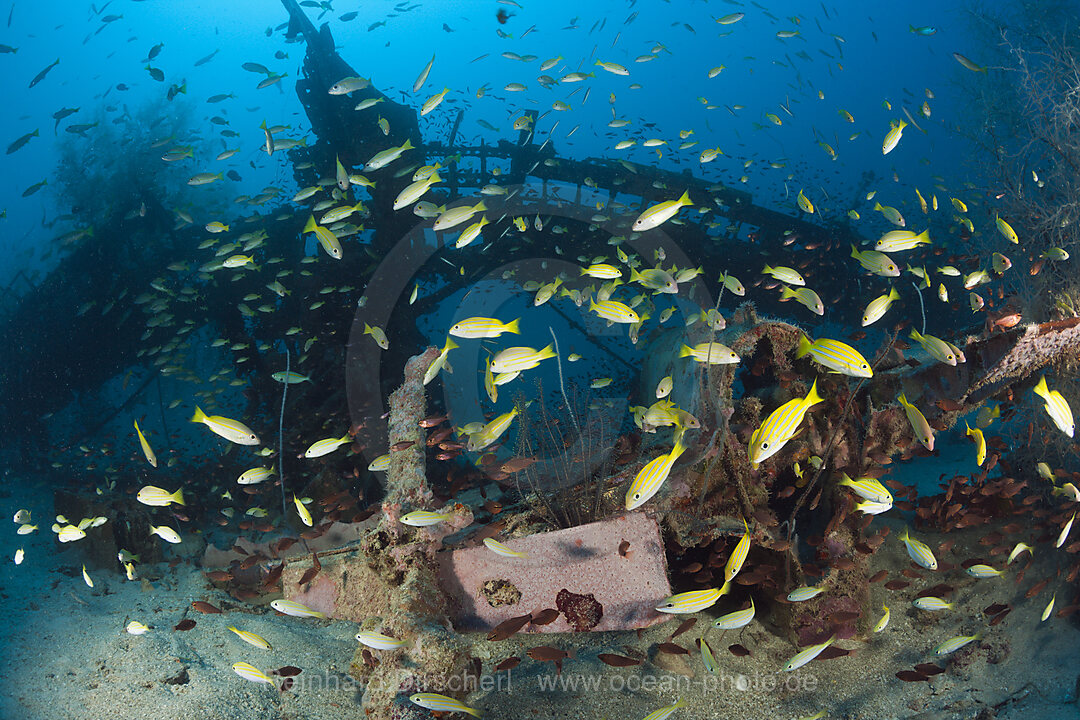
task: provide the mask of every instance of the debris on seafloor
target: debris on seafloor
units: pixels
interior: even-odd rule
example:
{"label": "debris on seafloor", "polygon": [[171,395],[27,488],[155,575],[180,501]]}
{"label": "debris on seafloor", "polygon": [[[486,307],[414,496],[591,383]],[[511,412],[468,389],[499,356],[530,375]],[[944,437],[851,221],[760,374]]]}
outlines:
{"label": "debris on seafloor", "polygon": [[[450,598],[452,619],[457,630],[489,630],[509,618],[557,606],[557,595],[561,588],[572,594],[591,594],[603,609],[602,617],[587,629],[599,631],[636,629],[662,622],[668,618],[654,610],[657,600],[671,594],[664,548],[657,522],[643,513],[630,513],[618,517],[569,529],[531,535],[513,540],[513,549],[528,554],[522,558],[501,557],[482,545],[445,552],[440,555],[440,585]],[[521,592],[520,600],[515,604],[494,606],[482,597],[482,585],[491,579],[506,579]],[[530,628],[540,632],[565,632],[576,629],[564,612],[551,624]],[[619,546],[626,541],[633,551],[620,556]]]}

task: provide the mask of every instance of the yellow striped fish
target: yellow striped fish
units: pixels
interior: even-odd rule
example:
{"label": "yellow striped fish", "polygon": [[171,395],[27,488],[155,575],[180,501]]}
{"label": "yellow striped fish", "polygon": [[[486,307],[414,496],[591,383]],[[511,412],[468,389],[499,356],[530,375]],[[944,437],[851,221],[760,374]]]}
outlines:
{"label": "yellow striped fish", "polygon": [[976,444],[976,457],[977,465],[980,466],[985,462],[987,449],[985,438],[981,429],[976,428],[972,429],[965,421],[966,435],[972,437]]}
{"label": "yellow striped fish", "polygon": [[884,614],[875,625],[873,629],[873,633],[879,633],[885,630],[889,622],[891,613],[888,606],[883,606]]}
{"label": "yellow striped fish", "polygon": [[220,416],[207,416],[197,405],[191,422],[205,424],[212,432],[234,443],[242,445],[258,445],[260,441],[257,435],[249,428],[241,422]]}
{"label": "yellow striped fish", "polygon": [[725,582],[722,587],[691,591],[677,594],[664,599],[655,609],[659,612],[674,614],[685,614],[698,612],[714,605],[721,597],[729,592],[731,583]]}
{"label": "yellow striped fish", "polygon": [[925,417],[918,408],[908,401],[904,393],[902,391],[897,399],[904,408],[904,409],[916,439],[929,451],[933,451],[934,447],[934,436],[933,431]]}
{"label": "yellow striped fish", "polygon": [[477,433],[470,436],[468,446],[468,451],[476,451],[484,449],[496,441],[509,427],[511,423],[518,413],[516,406],[514,409],[495,418],[489,422]]}
{"label": "yellow striped fish", "polygon": [[634,222],[632,228],[634,232],[642,232],[656,227],[670,219],[683,207],[693,206],[687,189],[678,200],[662,202],[652,206],[640,214]]}
{"label": "yellow striped fish", "polygon": [[877,275],[885,277],[899,277],[901,273],[897,265],[885,254],[874,250],[858,251],[855,245],[851,245],[852,250],[851,257],[855,259],[867,270]]}
{"label": "yellow striped fish", "polygon": [[357,633],[356,638],[360,643],[372,648],[382,650],[391,650],[406,646],[406,641],[397,639],[374,631],[361,631]]}
{"label": "yellow striped fish", "polygon": [[542,360],[555,357],[553,345],[549,345],[538,351],[530,347],[513,347],[505,349],[496,354],[491,363],[491,370],[494,375],[531,369],[537,366]]}
{"label": "yellow striped fish", "polygon": [[821,338],[813,342],[803,334],[800,338],[795,357],[801,358],[808,354],[821,365],[837,373],[853,377],[863,377],[868,378],[873,376],[872,370],[866,359],[852,347],[842,342],[836,340]]}
{"label": "yellow striped fish", "polygon": [[845,472],[841,480],[838,485],[849,487],[858,495],[864,499],[875,503],[892,504],[894,500],[890,492],[875,478],[868,477],[853,479]]}
{"label": "yellow striped fish", "polygon": [[794,437],[806,413],[809,409],[823,400],[817,393],[815,379],[810,390],[805,398],[795,398],[774,410],[750,438],[749,456],[752,467],[756,468],[759,464],[779,451],[788,441]]}
{"label": "yellow striped fish", "polygon": [[745,520],[743,519],[745,531],[728,560],[725,569],[725,581],[730,582],[739,572],[744,562],[751,544],[751,535]]}
{"label": "yellow striped fish", "polygon": [[1049,389],[1044,376],[1042,376],[1033,391],[1045,400],[1045,410],[1058,428],[1070,438],[1074,436],[1075,425],[1071,409],[1064,397],[1058,391]]}
{"label": "yellow striped fish", "polygon": [[952,366],[957,365],[958,359],[949,344],[937,337],[930,335],[923,335],[913,328],[909,333],[909,337],[919,342],[928,353],[940,362]]}
{"label": "yellow striped fish", "polygon": [[282,599],[277,599],[270,603],[272,608],[286,615],[297,617],[315,617],[322,618],[326,617],[324,613],[313,609],[301,603]]}
{"label": "yellow striped fish", "polygon": [[972,577],[979,579],[986,579],[992,577],[998,577],[1004,574],[1004,571],[985,564],[976,564],[967,568],[965,572]]}
{"label": "yellow striped fish", "polygon": [[145,486],[138,491],[137,500],[143,504],[154,507],[166,507],[173,503],[181,505],[185,505],[182,488],[170,494],[167,490],[154,486]]}
{"label": "yellow striped fish", "polygon": [[698,362],[714,364],[733,364],[741,362],[739,356],[727,346],[717,342],[705,342],[692,347],[683,344],[679,353],[679,357],[692,357]]}
{"label": "yellow striped fish", "polygon": [[862,327],[869,326],[881,318],[888,310],[894,301],[900,298],[895,288],[891,288],[887,294],[877,297],[868,304],[864,312],[861,323]]}
{"label": "yellow striped fish", "polygon": [[655,495],[666,480],[675,461],[679,458],[686,448],[682,443],[682,432],[676,434],[674,446],[670,452],[653,459],[640,470],[626,493],[625,504],[626,510],[633,510],[641,506]]}
{"label": "yellow striped fish", "polygon": [[1043,611],[1040,618],[1040,622],[1045,622],[1050,616],[1053,610],[1055,603],[1056,597],[1056,593],[1055,593]]}
{"label": "yellow striped fish", "polygon": [[232,665],[235,672],[244,679],[254,682],[265,683],[275,685],[274,681],[264,673],[248,663],[244,662],[237,662]]}
{"label": "yellow striped fish", "polygon": [[238,630],[238,629],[229,625],[228,629],[233,632],[244,641],[252,645],[261,649],[268,650],[272,649],[269,643],[262,637],[252,632]]}
{"label": "yellow striped fish", "polygon": [[400,521],[403,524],[414,527],[425,527],[448,521],[453,517],[453,513],[442,513],[420,510],[416,510],[401,516]]}
{"label": "yellow striped fish", "polygon": [[702,661],[706,671],[712,674],[716,674],[720,671],[713,652],[704,637],[697,640],[702,658]]}
{"label": "yellow striped fish", "polygon": [[929,547],[925,544],[915,539],[910,536],[907,527],[899,538],[905,543],[908,553],[912,560],[922,567],[932,570],[936,570],[938,566],[936,559]]}
{"label": "yellow striped fish", "polygon": [[787,596],[787,600],[791,602],[804,602],[813,598],[825,592],[828,587],[820,586],[802,586],[790,592]]}
{"label": "yellow striped fish", "polygon": [[930,596],[918,597],[912,602],[913,606],[919,609],[929,611],[939,611],[951,609],[956,605],[938,597]]}
{"label": "yellow striped fish", "polygon": [[895,230],[884,234],[877,242],[874,249],[880,252],[896,252],[910,250],[922,244],[931,244],[928,229],[919,234],[908,230]]}
{"label": "yellow striped fish", "polygon": [[835,635],[823,643],[811,646],[793,656],[785,665],[781,671],[793,671],[807,664],[817,657],[836,640]]}
{"label": "yellow striped fish", "polygon": [[599,263],[595,263],[587,267],[581,269],[581,274],[600,279],[611,279],[622,278],[622,270],[615,266],[609,264]]}
{"label": "yellow striped fish", "polygon": [[520,317],[508,323],[503,323],[496,318],[476,317],[471,317],[454,324],[449,330],[449,335],[469,339],[498,337],[504,333],[520,334]]}
{"label": "yellow striped fish", "polygon": [[680,699],[676,703],[659,709],[651,713],[644,718],[644,720],[665,720],[677,709],[685,706],[685,701]]}
{"label": "yellow striped fish", "polygon": [[619,323],[630,324],[639,322],[640,318],[636,312],[628,306],[618,301],[612,300],[603,300],[598,303],[590,299],[589,309],[608,321],[612,323]]}
{"label": "yellow striped fish", "polygon": [[318,441],[309,446],[304,453],[304,457],[310,459],[324,456],[332,452],[343,445],[350,443],[351,439],[348,433],[340,438],[329,438]]}
{"label": "yellow striped fish", "polygon": [[155,454],[150,445],[141,431],[136,420],[134,423],[134,427],[137,433],[141,448],[147,460],[153,467],[157,468],[157,459]]}
{"label": "yellow striped fish", "polygon": [[747,625],[753,620],[756,610],[752,597],[751,603],[749,608],[732,612],[724,615],[713,621],[712,627],[721,630],[729,630],[741,628]]}
{"label": "yellow striped fish", "polygon": [[970,636],[958,636],[950,639],[935,647],[933,651],[936,656],[941,656],[950,654],[975,641],[981,639],[983,633],[977,633],[976,635]]}
{"label": "yellow striped fish", "polygon": [[1076,512],[1074,512],[1069,521],[1066,523],[1055,542],[1055,548],[1059,548],[1063,546],[1071,531],[1076,516]]}
{"label": "yellow striped fish", "polygon": [[409,699],[412,703],[429,710],[444,712],[463,712],[478,718],[480,717],[480,713],[475,709],[466,705],[462,702],[456,699],[436,693],[423,692],[411,695]]}
{"label": "yellow striped fish", "polygon": [[484,545],[497,554],[505,557],[520,558],[528,557],[528,553],[520,551],[514,551],[505,544],[491,538],[484,538]]}

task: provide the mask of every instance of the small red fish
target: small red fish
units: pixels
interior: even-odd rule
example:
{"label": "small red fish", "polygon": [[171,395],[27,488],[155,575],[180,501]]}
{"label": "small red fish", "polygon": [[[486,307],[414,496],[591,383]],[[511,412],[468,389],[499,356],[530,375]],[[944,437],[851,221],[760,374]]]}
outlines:
{"label": "small red fish", "polygon": [[221,614],[223,611],[210,603],[202,601],[193,601],[191,604],[194,609],[200,612],[210,614]]}
{"label": "small red fish", "polygon": [[521,658],[517,656],[512,656],[507,658],[498,664],[495,668],[495,671],[510,670],[516,667],[521,662]]}
{"label": "small red fish", "polygon": [[600,653],[597,658],[609,666],[618,667],[627,667],[641,665],[643,661],[642,660],[609,653]]}
{"label": "small red fish", "polygon": [[487,635],[487,640],[495,642],[500,641],[508,638],[516,633],[532,620],[532,614],[525,615],[511,618],[499,624]]}

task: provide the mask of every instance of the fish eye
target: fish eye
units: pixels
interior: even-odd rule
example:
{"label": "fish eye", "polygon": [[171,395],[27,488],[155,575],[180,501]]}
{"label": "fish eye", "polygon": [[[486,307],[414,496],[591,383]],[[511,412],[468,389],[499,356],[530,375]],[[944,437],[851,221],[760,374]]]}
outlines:
{"label": "fish eye", "polygon": [[769,443],[767,442],[763,442],[761,446],[763,450],[768,448],[769,447]]}

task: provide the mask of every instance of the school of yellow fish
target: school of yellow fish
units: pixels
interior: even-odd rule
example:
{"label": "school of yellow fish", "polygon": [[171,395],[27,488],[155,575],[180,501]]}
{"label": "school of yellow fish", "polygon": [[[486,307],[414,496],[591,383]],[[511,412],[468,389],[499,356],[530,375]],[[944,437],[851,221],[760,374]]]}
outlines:
{"label": "school of yellow fish", "polygon": [[[550,302],[569,302],[610,327],[622,328],[635,345],[646,324],[676,328],[672,295],[690,301],[690,288],[701,282],[714,284],[719,293],[749,298],[773,288],[820,317],[840,298],[821,298],[785,257],[766,258],[759,277],[705,276],[702,269],[668,264],[662,252],[645,258],[629,250],[629,241],[671,223],[722,224],[710,197],[693,197],[681,188],[662,188],[670,199],[636,208],[613,200],[597,204],[594,224],[618,222],[623,232],[611,238],[608,254],[576,256],[580,271],[522,284],[536,308]],[[546,227],[541,216],[510,215],[501,209],[508,191],[495,176],[474,194],[440,205],[423,199],[444,181],[441,171],[457,158],[428,156],[409,142],[379,150],[364,165],[317,168],[323,178],[291,196],[296,212],[307,217],[302,233],[313,238],[329,260],[338,261],[362,250],[351,246],[368,212],[360,193],[388,177],[412,176],[393,204],[394,212],[412,212],[443,236],[452,264],[454,250]],[[903,200],[895,190],[869,191],[864,198],[890,227],[867,248],[851,247],[852,270],[892,281],[903,274],[894,257],[930,246],[947,246],[951,233],[996,232],[1006,248],[1025,244],[1009,222],[977,197],[952,196],[941,178],[935,188]],[[146,348],[142,356],[164,374],[208,383],[190,398],[191,420],[234,445],[256,448],[264,443],[244,421],[204,412],[234,380],[228,366],[202,379],[185,367],[185,339],[194,327],[176,326],[169,306],[196,294],[191,287],[178,288],[164,275],[132,301],[146,313],[148,339],[161,327],[174,339]],[[494,409],[501,389],[544,364],[589,360],[573,353],[560,355],[556,341],[539,348],[506,341],[531,328],[527,314],[521,317],[461,317],[447,329],[442,351],[424,379],[427,384],[446,372],[459,346],[483,341],[491,356],[477,381]],[[647,434],[670,428],[671,446],[645,462],[625,491],[625,511],[641,510],[661,491],[702,423],[670,399],[676,388],[670,374],[655,387],[655,395],[630,408],[635,426]],[[507,51],[501,55],[527,72],[538,61],[536,82],[546,90],[570,89],[534,119],[517,111],[525,104],[508,102],[513,129],[537,132],[550,113],[572,113],[571,103],[586,104],[597,69],[625,79],[627,92],[638,88],[632,68],[605,58],[520,55]],[[206,221],[205,261],[196,268],[201,279],[246,282],[248,271],[284,261],[280,257],[259,257],[266,231],[235,233],[239,219]],[[816,377],[806,377],[807,394],[767,406],[746,450],[753,468],[767,462],[784,463],[783,447],[800,433],[805,416],[823,401]],[[685,339],[672,363],[738,364],[742,358],[715,338],[726,326],[719,302],[684,315]],[[870,362],[854,347],[837,339],[802,337],[795,357],[810,357],[823,371],[860,381],[873,375]],[[726,564],[724,586],[657,598],[657,612],[687,615],[711,608],[727,593],[749,551],[753,532],[748,525]],[[995,252],[992,265],[964,275],[953,266],[937,267],[939,301],[967,290],[972,313],[985,308],[977,289],[1000,281],[1012,264],[1002,252]],[[478,411],[456,430],[470,454],[490,451],[506,437],[519,413],[518,406],[501,413]],[[777,18],[754,2],[757,10],[713,17],[723,36],[764,19],[781,42],[801,38],[809,23],[802,17]],[[901,106],[888,128],[879,128],[882,155],[903,153],[905,128],[932,134],[930,88],[914,113]],[[699,129],[683,129],[678,143],[636,131],[610,144],[614,158],[639,145],[657,154],[687,152],[709,133]],[[275,311],[274,298],[287,296],[289,274],[315,272],[306,267],[281,269],[272,282],[253,288],[236,310],[247,319]],[[421,91],[439,67],[433,55],[411,88],[411,101],[423,118],[467,91],[450,80],[431,96]],[[842,215],[859,222],[858,208],[832,208],[825,188],[800,187],[785,203],[792,213],[815,217]],[[1049,423],[1071,439],[1075,432],[1070,403],[1043,376],[1028,400],[1041,403]],[[872,516],[893,507],[892,493],[875,479],[845,477],[838,483],[860,496],[857,510]],[[909,336],[935,361],[949,365],[965,362],[963,347],[913,328]],[[912,437],[933,452],[936,433],[918,406],[901,392],[896,399],[910,422]],[[136,498],[152,508],[186,505],[179,482],[167,488],[146,484]],[[879,295],[867,293],[862,327],[879,322],[899,297],[894,284]],[[307,141],[285,136],[286,126],[263,123],[261,148],[269,157]],[[415,693],[409,700],[432,711],[480,714],[462,701],[433,693]],[[106,518],[85,518],[73,523],[59,515],[52,527],[61,543],[78,541]],[[310,439],[303,461],[324,457],[351,445],[350,434]],[[981,467],[987,454],[983,431],[995,420],[991,410],[965,429],[974,444],[973,463]],[[900,538],[913,562],[928,570],[938,569],[932,550],[905,531]],[[451,512],[409,507],[400,522],[417,528],[447,521]],[[152,468],[164,471],[154,450],[155,439],[134,420],[132,442]],[[790,101],[762,113],[761,129],[799,121]],[[832,638],[797,652],[780,670],[794,671],[815,659],[836,640]],[[751,606],[718,617],[712,626],[723,630],[744,627],[755,617]],[[375,632],[360,632],[357,641],[382,652],[401,648],[403,641]],[[256,464],[235,478],[239,486],[266,482],[276,469]],[[364,78],[345,77],[326,89],[330,95],[348,95],[370,85]],[[930,652],[944,656],[980,639],[980,634],[944,639]],[[254,665],[241,661],[232,667],[245,680],[274,685],[276,681]],[[167,520],[145,529],[168,544],[183,542],[178,528]],[[291,601],[275,600],[274,610],[295,617],[321,617],[321,613]],[[305,526],[313,527],[312,500],[292,494],[292,510]],[[364,323],[364,336],[387,351],[392,330]],[[908,264],[920,293],[935,286],[932,270]],[[355,107],[386,133],[389,127],[372,99]],[[668,62],[669,48],[657,42],[634,62]],[[907,217],[876,199],[879,192],[919,207]],[[316,338],[296,325],[287,332],[306,340],[293,367],[301,367]],[[282,370],[271,375],[279,384],[298,385],[311,380],[300,372]],[[224,179],[221,172],[203,171],[189,177],[190,186],[212,185]],[[930,612],[948,611],[954,605],[938,598],[920,598],[915,607]],[[171,145],[161,158],[169,164],[192,156],[191,146]],[[802,602],[829,590],[821,586],[792,590],[787,600]],[[613,91],[609,129],[622,131],[633,123],[617,112]],[[484,541],[492,552],[508,559],[524,555],[491,538]],[[992,578],[1006,570],[978,564],[966,570],[974,578]],[[700,167],[726,156],[721,145],[695,155]],[[260,636],[230,626],[239,639],[264,650],[270,647]],[[222,513],[265,517],[266,509],[224,505]],[[716,660],[704,639],[699,645],[706,670],[717,673]],[[120,561],[129,580],[137,577],[137,558],[121,553]],[[23,536],[35,532],[27,510],[14,517]],[[389,469],[389,447],[367,466],[378,473]],[[256,207],[281,195],[280,188],[268,188],[264,196],[243,199]],[[645,720],[663,720],[683,705],[681,701],[651,713]],[[502,88],[509,94],[529,94],[530,82],[510,82]],[[1040,254],[1051,263],[1069,258],[1064,249],[1052,248]],[[987,71],[958,53],[955,60],[969,72]],[[209,346],[243,351],[245,344],[216,339]],[[325,287],[322,296],[353,293],[355,287]],[[125,628],[135,636],[151,629],[134,619]],[[179,225],[196,223],[188,211],[176,208]],[[841,149],[821,140],[821,148],[834,160]],[[831,72],[844,70],[839,59],[826,52]],[[1071,531],[1071,518],[1055,542],[1060,549]],[[885,631],[890,615],[887,607],[873,632]],[[825,102],[825,91],[805,86],[803,92]],[[592,378],[594,390],[610,385],[612,377]],[[1075,486],[1066,483],[1063,493],[1080,502]],[[856,122],[848,110],[837,108],[842,122]],[[274,456],[269,447],[252,452],[254,458]],[[326,300],[312,297],[308,309],[317,310]],[[722,65],[704,72],[710,79],[722,74]],[[746,108],[733,104],[724,106],[733,116]],[[831,36],[842,57],[844,38]],[[911,28],[918,35],[933,35],[931,28]],[[474,91],[478,99],[489,91],[486,83]],[[322,259],[307,256],[301,264],[313,266]],[[270,85],[285,76],[266,72]],[[410,303],[424,290],[417,281]],[[84,565],[82,580],[94,587]],[[1040,616],[1048,620],[1054,600]],[[546,131],[554,138],[559,120]],[[721,108],[700,97],[707,109]],[[227,486],[220,497],[233,501]],[[1020,543],[1013,556],[1031,546]],[[26,558],[20,547],[15,564]],[[503,228],[496,238],[489,226]]]}

